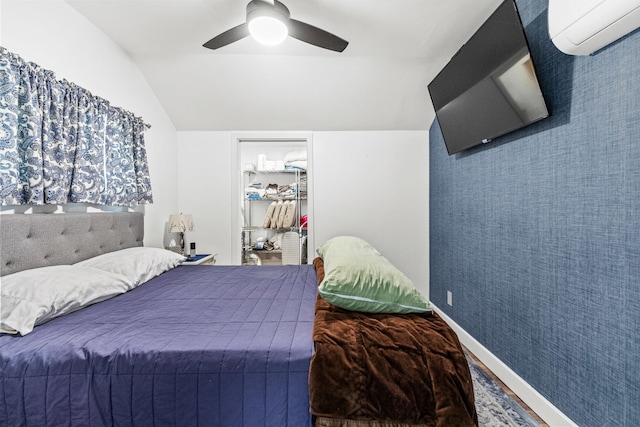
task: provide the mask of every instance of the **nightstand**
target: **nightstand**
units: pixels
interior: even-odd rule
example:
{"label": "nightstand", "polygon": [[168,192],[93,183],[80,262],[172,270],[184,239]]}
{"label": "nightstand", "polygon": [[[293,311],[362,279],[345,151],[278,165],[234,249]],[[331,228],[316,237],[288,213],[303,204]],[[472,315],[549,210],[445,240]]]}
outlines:
{"label": "nightstand", "polygon": [[218,254],[198,254],[193,257],[190,257],[185,261],[180,265],[192,266],[195,265],[211,265],[215,264],[215,256]]}

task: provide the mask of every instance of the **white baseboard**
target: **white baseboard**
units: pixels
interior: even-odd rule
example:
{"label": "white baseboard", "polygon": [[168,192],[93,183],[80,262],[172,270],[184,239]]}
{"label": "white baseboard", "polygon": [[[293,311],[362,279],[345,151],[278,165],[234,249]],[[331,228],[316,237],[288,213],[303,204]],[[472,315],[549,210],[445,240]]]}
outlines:
{"label": "white baseboard", "polygon": [[452,328],[457,334],[461,343],[466,347],[481,361],[525,403],[548,424],[552,427],[579,427],[575,423],[532,387],[505,364],[438,308],[432,304],[435,310]]}

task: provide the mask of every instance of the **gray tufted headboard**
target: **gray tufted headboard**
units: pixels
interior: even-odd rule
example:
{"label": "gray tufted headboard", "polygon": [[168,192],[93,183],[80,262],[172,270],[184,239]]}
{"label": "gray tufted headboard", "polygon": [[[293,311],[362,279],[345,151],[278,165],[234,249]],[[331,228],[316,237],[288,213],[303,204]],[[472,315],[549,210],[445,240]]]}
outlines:
{"label": "gray tufted headboard", "polygon": [[75,263],[101,254],[131,247],[143,245],[144,229],[143,214],[126,212],[100,212],[96,213],[32,214],[10,214],[0,215],[0,275],[4,276],[23,270],[54,265]]}

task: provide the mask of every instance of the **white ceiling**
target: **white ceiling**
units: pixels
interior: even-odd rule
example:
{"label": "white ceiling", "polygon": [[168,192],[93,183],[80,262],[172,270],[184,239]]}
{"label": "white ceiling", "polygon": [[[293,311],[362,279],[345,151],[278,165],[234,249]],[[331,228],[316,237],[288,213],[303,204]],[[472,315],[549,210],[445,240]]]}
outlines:
{"label": "white ceiling", "polygon": [[245,21],[246,0],[65,0],[132,56],[178,130],[427,130],[433,115],[427,85],[452,56],[502,1],[495,0],[283,0],[293,18],[324,29],[350,42],[342,54],[326,50],[289,38],[281,45],[276,47],[262,46],[249,37],[217,50],[206,49],[201,45],[218,34]]}

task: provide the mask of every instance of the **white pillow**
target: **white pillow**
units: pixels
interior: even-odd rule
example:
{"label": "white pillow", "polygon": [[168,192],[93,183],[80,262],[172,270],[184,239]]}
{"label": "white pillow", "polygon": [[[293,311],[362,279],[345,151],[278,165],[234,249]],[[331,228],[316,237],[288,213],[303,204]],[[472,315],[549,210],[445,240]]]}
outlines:
{"label": "white pillow", "polygon": [[92,268],[66,265],[53,266],[21,271],[1,278],[0,295],[1,300],[0,315],[0,332],[14,334],[19,333],[24,336],[32,331],[34,327],[54,318],[77,310],[88,305],[102,301],[127,291],[131,284],[124,276]]}
{"label": "white pillow", "polygon": [[286,213],[283,221],[282,228],[289,228],[294,226],[296,221],[296,202],[295,200],[291,200],[288,205]]}
{"label": "white pillow", "polygon": [[278,220],[280,213],[283,208],[284,204],[283,200],[279,200],[276,205],[273,211],[273,214],[270,223],[270,229],[274,229],[278,228]]}
{"label": "white pillow", "polygon": [[280,200],[279,203],[282,202],[280,205],[280,209],[277,214],[276,221],[276,226],[274,227],[271,228],[282,228],[282,223],[288,207],[289,202],[285,200],[285,201]]}
{"label": "white pillow", "polygon": [[132,283],[131,289],[144,283],[164,272],[177,266],[185,260],[185,257],[174,252],[160,248],[144,247],[134,247],[104,254],[79,262],[73,265],[80,266],[91,267],[110,272],[121,274],[128,278]]}
{"label": "white pillow", "polygon": [[305,149],[301,150],[297,150],[291,151],[285,154],[284,157],[284,162],[287,163],[300,160],[307,160],[307,151],[308,150]]}
{"label": "white pillow", "polygon": [[268,206],[264,221],[263,222],[263,228],[269,228],[271,224],[271,217],[272,217],[276,207],[277,203],[278,202],[274,201]]}

